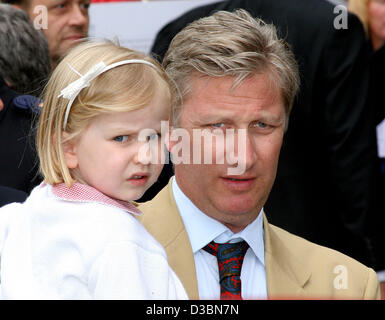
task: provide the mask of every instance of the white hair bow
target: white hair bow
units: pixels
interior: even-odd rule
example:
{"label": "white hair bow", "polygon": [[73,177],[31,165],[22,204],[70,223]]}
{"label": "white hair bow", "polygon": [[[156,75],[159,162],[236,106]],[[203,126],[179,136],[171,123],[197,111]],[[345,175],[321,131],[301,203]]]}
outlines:
{"label": "white hair bow", "polygon": [[102,72],[106,65],[102,60],[101,62],[93,66],[86,74],[82,75],[78,72],[70,65],[68,65],[73,71],[80,75],[80,78],[73,82],[63,89],[61,91],[58,97],[62,97],[70,100],[67,106],[64,118],[63,125],[63,129],[64,131],[68,120],[69,113],[72,105],[75,99],[78,95],[82,89],[90,86],[90,82],[98,76]]}
{"label": "white hair bow", "polygon": [[63,130],[65,130],[71,108],[74,101],[82,89],[90,86],[91,81],[101,74],[113,68],[126,64],[130,64],[134,63],[145,64],[157,69],[155,65],[145,60],[139,59],[132,59],[128,60],[123,60],[112,64],[108,66],[102,61],[92,67],[87,73],[83,75],[76,71],[72,66],[68,64],[71,69],[81,77],[75,81],[71,82],[68,86],[62,89],[58,97],[62,97],[70,100],[67,106],[64,118],[63,125]]}
{"label": "white hair bow", "polygon": [[71,99],[79,94],[82,89],[87,87],[91,84],[89,83],[98,76],[106,66],[106,64],[102,61],[92,67],[86,74],[82,75],[78,72],[71,66],[69,65],[70,68],[75,72],[80,75],[80,78],[73,82],[69,84],[66,88],[62,89],[60,95],[57,97],[62,97],[67,99]]}

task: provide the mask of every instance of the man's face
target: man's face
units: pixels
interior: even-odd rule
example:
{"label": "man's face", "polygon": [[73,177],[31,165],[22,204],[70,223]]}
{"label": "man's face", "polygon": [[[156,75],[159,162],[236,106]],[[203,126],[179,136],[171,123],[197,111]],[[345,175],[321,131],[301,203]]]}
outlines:
{"label": "man's face", "polygon": [[[205,77],[201,78],[195,77],[191,82],[192,91],[185,100],[180,116],[178,127],[186,129],[189,133],[190,139],[189,143],[191,154],[194,147],[198,150],[197,143],[203,142],[193,138],[193,129],[207,129],[213,132],[213,136],[222,136],[218,130],[222,130],[226,137],[226,129],[235,129],[233,148],[237,163],[230,163],[227,156],[231,149],[226,145],[222,164],[215,160],[210,164],[175,164],[175,173],[176,179],[183,192],[190,198],[197,207],[209,216],[226,225],[234,232],[239,232],[257,217],[262,207],[266,201],[275,179],[278,160],[284,132],[285,122],[285,111],[280,91],[272,82],[270,77],[265,74],[259,74],[248,78],[235,89],[231,90],[234,78],[230,77],[216,78]],[[228,169],[237,166],[244,168],[243,173],[235,175],[229,174]],[[241,134],[239,129],[244,129],[245,134],[242,142],[246,152],[240,152],[241,148],[237,137]],[[214,158],[219,145],[214,138],[211,147]],[[207,153],[207,146],[201,147],[202,153]],[[170,141],[171,153],[176,144]]]}
{"label": "man's face", "polygon": [[385,0],[371,0],[368,4],[369,26],[372,39],[376,42],[378,46],[382,46],[385,42]]}
{"label": "man's face", "polygon": [[82,38],[87,37],[88,33],[89,19],[88,10],[91,0],[31,0],[31,5],[28,9],[28,13],[33,23],[36,18],[41,24],[41,19],[44,18],[43,12],[39,6],[45,6],[47,10],[47,28],[43,30],[48,42],[52,63],[55,66],[60,58]]}

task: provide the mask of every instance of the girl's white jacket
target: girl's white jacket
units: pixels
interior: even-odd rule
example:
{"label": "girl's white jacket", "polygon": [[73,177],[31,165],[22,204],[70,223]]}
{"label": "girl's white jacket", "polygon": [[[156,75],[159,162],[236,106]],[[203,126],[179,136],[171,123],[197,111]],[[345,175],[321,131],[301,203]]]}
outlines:
{"label": "girl's white jacket", "polygon": [[35,188],[24,203],[13,203],[0,208],[0,227],[1,281],[0,290],[2,299],[187,299],[187,295],[181,283],[168,264],[165,251],[130,212],[114,205],[93,201],[71,201],[59,197],[52,192],[52,186],[43,183]]}

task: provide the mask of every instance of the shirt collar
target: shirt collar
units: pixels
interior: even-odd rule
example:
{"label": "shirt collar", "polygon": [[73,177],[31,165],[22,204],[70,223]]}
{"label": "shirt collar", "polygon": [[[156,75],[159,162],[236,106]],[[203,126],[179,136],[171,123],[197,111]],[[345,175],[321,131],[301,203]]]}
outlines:
{"label": "shirt collar", "polygon": [[118,208],[136,215],[140,215],[142,214],[134,205],[129,202],[124,201],[111,198],[92,187],[88,185],[82,184],[75,182],[70,188],[64,183],[57,184],[52,186],[52,192],[56,197],[66,201],[81,202],[93,202],[102,204]]}
{"label": "shirt collar", "polygon": [[190,240],[193,252],[195,254],[206,245],[212,241],[220,243],[229,242],[236,242],[242,239],[246,241],[256,256],[263,265],[265,264],[264,253],[264,242],[263,219],[263,208],[256,219],[240,232],[235,234],[223,224],[213,219],[205,214],[198,208],[194,204],[183,192],[178,185],[175,177],[172,181],[172,189],[176,204],[180,213]]}

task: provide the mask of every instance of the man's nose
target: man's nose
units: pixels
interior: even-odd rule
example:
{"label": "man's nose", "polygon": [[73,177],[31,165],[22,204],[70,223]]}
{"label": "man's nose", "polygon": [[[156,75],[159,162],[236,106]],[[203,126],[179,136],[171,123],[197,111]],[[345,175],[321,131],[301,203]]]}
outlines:
{"label": "man's nose", "polygon": [[233,153],[233,160],[230,154],[226,154],[227,160],[232,166],[239,168],[243,172],[237,172],[237,174],[241,174],[253,167],[257,160],[256,143],[253,138],[246,129],[239,129],[237,133],[234,136],[234,145],[233,143],[234,148],[233,152],[227,149],[227,152]]}
{"label": "man's nose", "polygon": [[243,137],[238,134],[239,140],[237,144],[237,155],[239,160],[243,165],[246,171],[253,167],[257,159],[257,155],[255,142],[251,135],[245,129],[245,133]]}

